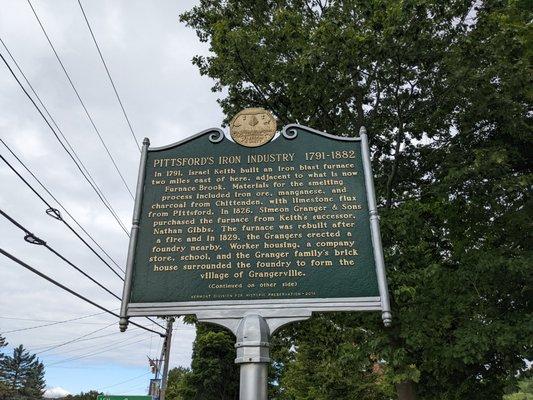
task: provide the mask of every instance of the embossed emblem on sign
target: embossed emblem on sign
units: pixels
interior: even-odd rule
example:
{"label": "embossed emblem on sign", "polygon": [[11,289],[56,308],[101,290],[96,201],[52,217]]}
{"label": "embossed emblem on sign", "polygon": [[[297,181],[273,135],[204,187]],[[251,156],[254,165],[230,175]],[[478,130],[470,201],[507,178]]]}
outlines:
{"label": "embossed emblem on sign", "polygon": [[248,147],[259,147],[269,142],[274,137],[276,130],[276,120],[270,112],[261,108],[249,108],[241,111],[234,117],[230,123],[230,136],[240,145]]}

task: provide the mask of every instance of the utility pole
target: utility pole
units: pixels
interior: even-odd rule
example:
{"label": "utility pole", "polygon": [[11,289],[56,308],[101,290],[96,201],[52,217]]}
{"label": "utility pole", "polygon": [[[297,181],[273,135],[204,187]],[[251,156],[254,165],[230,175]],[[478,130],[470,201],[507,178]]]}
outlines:
{"label": "utility pole", "polygon": [[155,379],[158,379],[161,371],[161,365],[165,355],[166,342],[167,340],[166,335],[165,338],[163,342],[163,345],[161,349],[161,353],[159,359],[155,360],[157,361],[156,366]]}
{"label": "utility pole", "polygon": [[167,386],[168,372],[170,352],[174,319],[174,317],[170,317],[167,321],[166,335],[164,343],[164,362],[163,366],[161,386],[159,400],[165,400],[166,390]]}
{"label": "utility pole", "polygon": [[[153,360],[149,358],[149,363],[151,367],[154,374],[154,378],[150,380],[149,395],[153,398],[159,398],[159,392],[160,386],[158,383],[159,379],[158,379],[161,366],[161,359],[162,359],[163,355],[163,351],[162,351],[161,357],[161,358],[158,359],[153,359]],[[162,350],[165,350],[164,349],[164,346],[162,346]]]}

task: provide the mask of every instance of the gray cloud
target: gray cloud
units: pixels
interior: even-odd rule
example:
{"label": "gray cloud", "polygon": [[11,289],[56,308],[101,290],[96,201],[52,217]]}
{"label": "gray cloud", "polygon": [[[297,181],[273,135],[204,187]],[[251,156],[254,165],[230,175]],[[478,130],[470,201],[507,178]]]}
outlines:
{"label": "gray cloud", "polygon": [[[198,41],[193,31],[178,22],[179,13],[194,6],[192,1],[114,1],[93,0],[82,2],[139,139],[148,136],[155,146],[180,140],[208,127],[219,126],[223,118],[209,79],[201,77],[190,61],[195,54],[206,54],[209,49]],[[3,0],[0,16],[0,35],[12,52],[56,120],[124,222],[129,227],[133,203],[98,140],[25,1]],[[121,265],[126,261],[127,238],[84,180],[4,66],[0,70],[0,135]],[[33,0],[35,7],[113,155],[131,188],[135,186],[139,155],[112,91],[76,1],[68,0]],[[115,292],[121,294],[121,282],[60,223],[44,214],[45,207],[3,164],[0,168],[0,207]],[[63,292],[1,256],[0,261],[0,317],[57,321],[94,313],[99,310]],[[53,277],[109,308],[116,309],[119,303],[41,247],[24,243],[22,233],[3,219],[0,223],[0,246]],[[97,351],[112,341],[127,343],[131,338],[131,345],[82,359],[85,365],[102,362],[124,365],[146,366],[146,354],[156,355],[159,351],[157,336],[131,329],[127,333],[61,347],[42,355],[50,363]],[[48,327],[5,334],[11,345],[22,343],[30,349],[38,350],[82,335],[112,322],[112,316],[99,316]],[[171,365],[189,365],[195,329],[178,323],[172,354]],[[41,323],[0,318],[0,333]],[[0,152],[20,169],[16,161],[1,147]],[[114,333],[118,328],[114,325],[100,333]]]}

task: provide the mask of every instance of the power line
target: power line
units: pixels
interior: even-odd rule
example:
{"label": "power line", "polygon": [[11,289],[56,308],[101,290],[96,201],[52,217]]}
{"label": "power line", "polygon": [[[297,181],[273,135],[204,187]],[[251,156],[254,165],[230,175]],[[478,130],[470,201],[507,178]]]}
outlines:
{"label": "power line", "polygon": [[[71,349],[70,352],[76,352],[81,350],[84,353],[80,354],[70,354],[74,357],[78,357],[82,355],[86,355],[87,351],[91,352],[96,350],[100,350],[106,348],[110,348],[123,343],[131,341],[131,340],[147,334],[145,331],[140,333],[136,332],[136,334],[125,339],[121,338],[117,340],[111,341],[106,341],[99,343],[94,344],[91,346],[83,345],[83,347],[79,347],[74,349]],[[83,338],[79,341],[93,339],[91,338]],[[123,333],[121,332],[114,332],[117,333]],[[106,336],[105,334],[101,336]],[[106,335],[109,336],[110,334]]]}
{"label": "power line", "polygon": [[[104,314],[106,312],[99,312],[101,313],[97,313],[79,317],[74,318],[60,321],[56,321],[51,323],[34,326],[30,327],[22,328],[17,329],[3,332],[1,332],[2,336],[4,334],[17,332],[29,330],[56,325],[64,323],[66,323],[83,319],[95,316]],[[2,251],[1,247],[0,251]]]}
{"label": "power line", "polygon": [[129,235],[127,230],[110,204],[106,203],[101,193],[97,190],[95,186],[88,178],[78,163],[59,138],[57,134],[54,129],[50,123],[46,118],[43,113],[29,94],[20,81],[7,61],[0,52],[0,57],[3,61],[25,94],[30,100],[39,113],[58,140],[63,148],[74,162],[79,170],[87,181],[91,186],[107,209],[109,210],[117,222],[127,235]]}
{"label": "power line", "polygon": [[154,334],[150,335],[150,342],[148,354],[151,355],[152,351],[153,339],[153,335]]}
{"label": "power line", "polygon": [[58,211],[51,206],[36,190],[33,186],[32,187],[13,166],[0,154],[0,159],[4,161],[17,176],[33,191],[36,196],[40,198],[42,202],[48,206],[47,214],[63,222],[83,243],[103,262],[107,265],[110,270],[122,280],[124,279],[121,275],[112,268],[110,264],[105,261],[81,236],[65,221],[62,218]]}
{"label": "power line", "polygon": [[61,259],[74,269],[90,280],[97,285],[102,289],[115,298],[120,301],[121,297],[112,292],[112,291],[102,284],[76,265],[69,260],[49,245],[43,240],[39,238],[13,218],[6,213],[0,208],[0,214],[10,222],[26,234],[24,240],[31,244],[40,245],[46,248],[51,252]]}
{"label": "power line", "polygon": [[[119,331],[120,332],[114,332],[97,336],[87,337],[89,335],[83,335],[75,339],[70,340],[67,342],[61,342],[60,344],[54,345],[40,346],[32,349],[33,351],[44,348],[46,350],[40,350],[34,354],[39,354],[43,352],[51,350],[53,348],[60,347],[64,345],[72,343],[76,343],[112,336],[124,333]],[[134,331],[139,328],[133,328],[127,331]],[[113,321],[112,325],[107,325],[105,328],[116,324]]]}
{"label": "power line", "polygon": [[[88,357],[95,354],[92,353],[99,354],[110,349],[123,347],[122,344],[130,345],[138,342],[136,341],[132,343],[132,339],[136,339],[147,333],[143,332],[126,339],[121,339],[110,342],[106,342],[97,344],[89,348],[85,347],[75,349],[74,351],[82,350],[84,352],[80,354],[72,354],[68,357],[54,362],[47,365],[52,365],[61,364],[66,362]],[[144,338],[139,340],[144,340]]]}
{"label": "power line", "polygon": [[[20,321],[39,322],[63,322],[56,320],[40,319],[24,318],[14,317],[0,316],[0,319],[15,320]],[[80,322],[79,324],[98,325],[102,325],[103,323]],[[98,313],[101,314],[103,313]]]}
{"label": "power line", "polygon": [[[116,343],[107,346],[102,348],[98,351],[77,356],[65,359],[55,362],[48,364],[50,366],[66,363],[65,362],[77,361],[77,360],[108,352],[109,349],[117,349],[129,346],[145,341],[145,338],[142,338],[142,339],[132,342],[117,346]],[[141,335],[137,335],[136,337],[140,336]]]}
{"label": "power line", "polygon": [[108,371],[113,369],[109,367],[97,367],[77,366],[55,366],[49,367],[51,366],[47,365],[46,368],[67,369],[72,370],[70,369],[89,370],[101,370]]}
{"label": "power line", "polygon": [[[105,196],[94,180],[89,172],[55,121],[31,84],[1,37],[0,41],[6,50],[21,74],[45,111],[69,147],[76,158],[83,167],[90,180],[87,177],[74,158],[61,141],[52,127],[32,98],[22,85],[12,69],[0,52],[0,56],[11,73],[19,85],[43,118],[54,134],[56,138],[75,163],[82,174],[117,221],[119,225],[129,238],[129,233],[120,220],[118,216]],[[61,221],[99,258],[122,280],[124,280],[68,223],[61,218],[59,211],[54,209],[7,161],[1,154],[0,158],[10,166],[10,167],[48,207],[47,214]],[[0,140],[8,150],[41,186],[60,206],[109,259],[123,272],[124,271],[118,264],[66,209],[21,160],[4,141],[0,137]],[[165,327],[152,319],[148,317],[145,318],[164,329]],[[44,33],[48,37],[44,31],[44,27],[41,25]],[[35,12],[32,8],[36,17],[39,20]],[[28,1],[31,8],[31,3]],[[53,47],[52,43],[49,44]]]}
{"label": "power line", "polygon": [[[54,195],[50,191],[37,177],[27,166],[0,137],[0,142],[6,147],[11,154],[25,169],[38,183],[46,192],[61,208],[92,241],[113,263],[118,268],[123,272],[124,271],[118,264],[105,250],[87,231],[72,215]],[[86,244],[90,249],[94,251],[78,234],[65,220],[61,218],[60,221],[62,222]],[[106,261],[102,259],[103,262],[110,267]]]}
{"label": "power line", "polygon": [[164,329],[166,328],[164,326],[160,324],[156,321],[149,317],[144,317],[148,320],[154,324]]}
{"label": "power line", "polygon": [[129,390],[125,391],[126,392],[122,391],[123,394],[127,394],[128,395],[132,393],[137,393],[142,389],[147,390],[149,389],[147,385],[139,385],[141,386],[134,387]]}
{"label": "power line", "polygon": [[115,325],[115,322],[112,323],[103,327],[80,336],[74,339],[58,344],[47,348],[43,350],[39,351],[35,353],[36,355],[41,354],[60,347],[79,341],[82,339],[92,335],[95,333],[99,332],[108,328],[113,325]]}
{"label": "power line", "polygon": [[[32,267],[18,258],[1,248],[0,249],[0,253],[6,257],[44,279],[66,291],[84,301],[100,309],[105,312],[118,318],[120,318],[120,316],[114,312],[98,304],[73,290],[69,288],[43,273]],[[130,321],[131,324],[140,328],[147,331],[155,333],[161,336],[164,336],[164,334],[151,329],[137,323],[133,321]]]}
{"label": "power line", "polygon": [[[157,348],[160,348],[161,346],[162,337],[159,337],[158,344],[157,343]],[[149,355],[153,356],[149,358],[153,358],[158,355],[156,354],[152,354],[156,351],[155,350],[154,348],[154,352],[153,352]]]}
{"label": "power line", "polygon": [[41,21],[36,12],[30,0],[26,0],[31,8],[34,15],[54,54],[60,65],[77,97],[85,112],[85,113],[89,120],[106,152],[113,164],[123,183],[130,195],[133,200],[134,196],[128,185],[115,160],[111,154],[96,125],[93,119],[81,97],[72,80],[70,76],[56,50]]}
{"label": "power line", "polygon": [[136,145],[140,153],[141,149],[137,138],[132,127],[132,125],[129,119],[117,90],[116,86],[112,78],[108,67],[95,36],[91,27],[84,9],[80,0],[78,0],[78,3],[92,38],[104,67],[113,89],[116,97],[121,108],[123,114],[128,126]]}
{"label": "power line", "polygon": [[[0,36],[0,41],[7,52],[12,61],[30,89],[41,106],[44,110],[48,117],[63,139],[66,143],[70,150],[85,172],[92,183],[101,195],[107,204],[111,206],[110,201],[106,197],[101,189],[97,184],[95,180],[67,138],[63,133],[63,132],[36,91],[10,50]],[[62,143],[55,134],[61,145]],[[13,154],[10,148],[7,149]],[[19,158],[15,156],[17,159]]]}
{"label": "power line", "polygon": [[134,380],[138,379],[147,375],[151,374],[151,372],[147,372],[142,374],[126,380],[119,382],[115,384],[103,387],[101,387],[99,391],[101,391],[104,389],[108,389],[117,386],[119,386],[125,383],[130,382]]}
{"label": "power line", "polygon": [[22,69],[20,65],[14,57],[12,53],[0,36],[0,41],[10,57],[19,72],[32,92],[39,103],[44,110],[48,117],[55,127],[65,142],[76,159],[83,168],[85,172],[95,186],[102,195],[108,204],[110,203],[96,183],[96,182],[83,162],[80,158],[75,150],[67,138],[63,133],[61,129],[56,121],[52,116],[48,109],[38,94]]}
{"label": "power line", "polygon": [[[42,245],[77,271],[97,285],[109,294],[116,298],[117,300],[121,301],[121,298],[80,268],[54,249],[43,240],[36,236],[30,231],[17,221],[6,213],[0,208],[0,214],[14,225],[24,232],[26,235],[24,238],[24,240],[31,244]],[[164,327],[149,317],[145,317],[146,319],[160,327],[164,328]],[[123,280],[125,279],[119,277]]]}

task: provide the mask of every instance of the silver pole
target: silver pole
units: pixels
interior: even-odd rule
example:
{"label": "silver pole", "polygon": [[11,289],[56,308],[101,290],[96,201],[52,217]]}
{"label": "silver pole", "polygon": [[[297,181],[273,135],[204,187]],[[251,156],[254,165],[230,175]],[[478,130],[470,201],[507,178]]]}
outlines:
{"label": "silver pole", "polygon": [[173,326],[174,318],[172,317],[168,319],[167,324],[165,343],[165,351],[163,368],[160,395],[159,400],[165,400],[166,389],[167,387],[168,373],[170,353]]}
{"label": "silver pole", "polygon": [[237,350],[237,357],[234,362],[240,365],[240,400],[268,400],[267,395],[267,384],[268,364],[270,363],[269,352],[269,340],[270,332],[267,323],[263,317],[254,314],[252,315],[247,315],[241,320],[237,329],[237,341],[235,346]]}
{"label": "silver pole", "polygon": [[138,235],[141,212],[142,195],[144,190],[144,184],[145,180],[147,155],[150,142],[146,137],[143,141],[136,191],[131,231],[129,243],[124,285],[121,305],[119,325],[120,331],[124,332],[127,328],[128,324],[127,309],[130,297],[135,248]]}
{"label": "silver pole", "polygon": [[366,189],[369,211],[370,219],[371,237],[373,246],[377,277],[381,303],[382,315],[382,319],[385,326],[390,326],[392,321],[392,317],[389,299],[388,287],[386,277],[384,260],[377,207],[375,193],[369,146],[367,133],[365,127],[361,127],[360,132],[362,157]]}
{"label": "silver pole", "polygon": [[243,363],[240,367],[240,400],[267,400],[267,385],[268,363]]}

